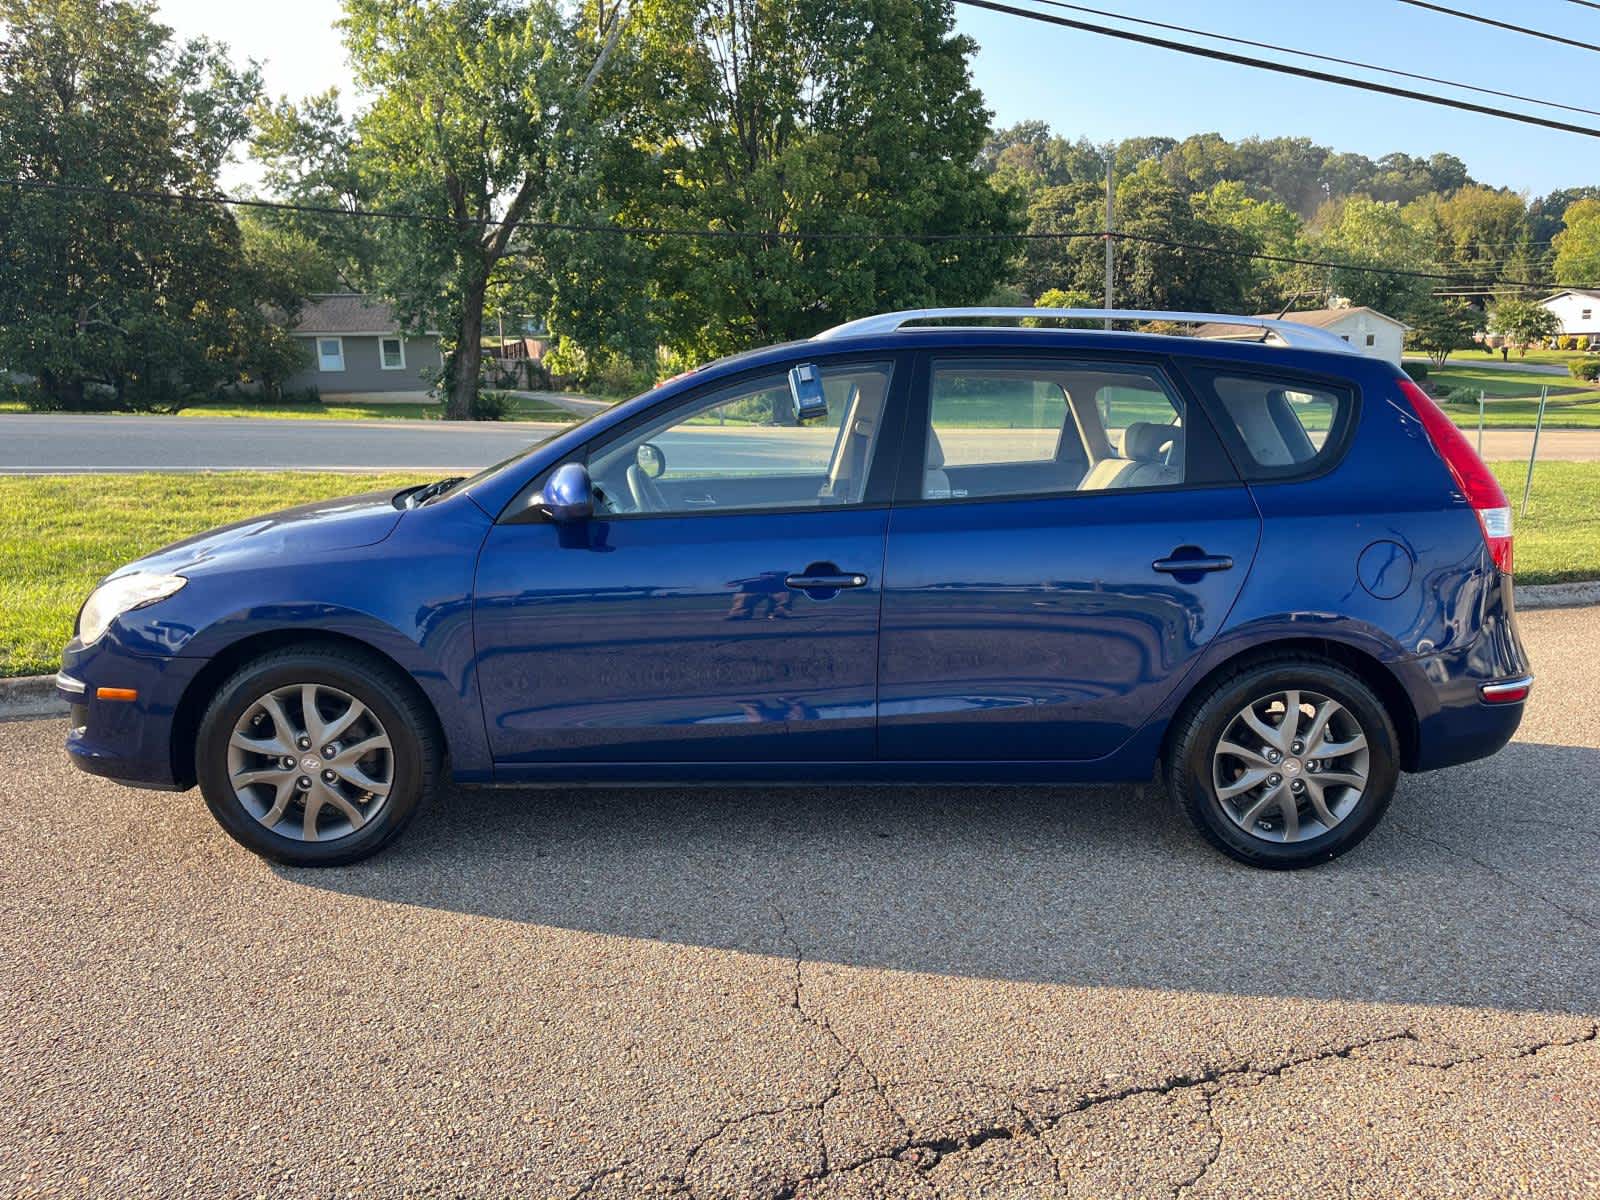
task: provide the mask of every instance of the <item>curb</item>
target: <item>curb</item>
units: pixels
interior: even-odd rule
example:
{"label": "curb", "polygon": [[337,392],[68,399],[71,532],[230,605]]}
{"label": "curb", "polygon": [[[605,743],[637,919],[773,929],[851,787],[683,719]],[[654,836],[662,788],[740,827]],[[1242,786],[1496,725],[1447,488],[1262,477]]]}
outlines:
{"label": "curb", "polygon": [[[0,679],[0,719],[66,715],[68,706],[55,691],[53,674]],[[1590,581],[1518,587],[1515,592],[1516,607],[1520,610],[1536,610],[1600,606],[1600,581]]]}
{"label": "curb", "polygon": [[53,674],[0,679],[0,719],[30,717],[60,716],[67,713],[69,705],[56,693]]}
{"label": "curb", "polygon": [[1600,580],[1515,587],[1514,602],[1518,610],[1530,610],[1577,607],[1600,605]]}

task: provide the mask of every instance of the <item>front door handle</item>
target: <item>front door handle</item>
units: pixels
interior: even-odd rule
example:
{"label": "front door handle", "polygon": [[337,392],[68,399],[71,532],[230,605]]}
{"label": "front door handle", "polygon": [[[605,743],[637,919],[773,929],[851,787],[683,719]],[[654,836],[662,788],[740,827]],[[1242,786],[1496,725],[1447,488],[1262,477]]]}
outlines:
{"label": "front door handle", "polygon": [[1209,555],[1195,547],[1178,547],[1172,556],[1155,560],[1151,565],[1156,572],[1177,575],[1187,575],[1229,570],[1234,566],[1233,557],[1225,555]]}
{"label": "front door handle", "polygon": [[789,574],[785,579],[786,586],[791,589],[804,591],[821,590],[834,590],[863,587],[868,583],[868,576],[857,573],[808,574]]}

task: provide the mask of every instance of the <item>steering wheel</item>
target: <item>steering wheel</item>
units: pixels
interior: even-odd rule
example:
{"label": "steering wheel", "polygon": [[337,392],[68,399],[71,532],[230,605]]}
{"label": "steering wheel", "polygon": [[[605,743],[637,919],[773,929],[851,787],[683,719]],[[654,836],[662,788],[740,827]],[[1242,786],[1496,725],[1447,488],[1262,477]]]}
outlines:
{"label": "steering wheel", "polygon": [[635,464],[628,467],[626,474],[626,479],[636,512],[644,513],[665,511],[666,507],[664,497],[653,479],[646,475],[639,465]]}

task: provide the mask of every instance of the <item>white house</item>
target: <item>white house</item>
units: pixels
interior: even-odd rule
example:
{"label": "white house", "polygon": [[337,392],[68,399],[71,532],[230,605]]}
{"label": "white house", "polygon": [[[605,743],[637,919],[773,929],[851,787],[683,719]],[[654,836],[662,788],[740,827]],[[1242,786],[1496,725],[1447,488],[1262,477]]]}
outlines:
{"label": "white house", "polygon": [[1561,335],[1588,339],[1591,347],[1600,342],[1600,290],[1566,289],[1555,294],[1540,302],[1542,306],[1554,313],[1561,322]]}
{"label": "white house", "polygon": [[[1404,337],[1410,327],[1400,321],[1366,306],[1341,307],[1259,314],[1263,317],[1277,318],[1326,330],[1350,343],[1365,355],[1385,360],[1398,367],[1401,363]],[[1200,326],[1195,332],[1196,336],[1260,338],[1260,331],[1216,324]]]}

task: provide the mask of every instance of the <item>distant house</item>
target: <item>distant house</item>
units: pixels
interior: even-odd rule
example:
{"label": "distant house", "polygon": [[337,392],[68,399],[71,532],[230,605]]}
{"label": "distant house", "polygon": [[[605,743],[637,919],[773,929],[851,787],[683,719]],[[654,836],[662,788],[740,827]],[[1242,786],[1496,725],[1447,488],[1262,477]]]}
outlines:
{"label": "distant house", "polygon": [[407,393],[418,396],[429,391],[442,363],[438,334],[404,335],[388,303],[352,292],[312,296],[302,308],[291,333],[308,346],[308,366],[285,381],[284,390],[295,391],[314,387],[324,396],[359,394]]}
{"label": "distant house", "polygon": [[[1404,337],[1409,328],[1405,323],[1365,306],[1340,307],[1258,314],[1263,317],[1274,318],[1323,329],[1350,343],[1365,355],[1387,361],[1398,367],[1401,363]],[[1196,336],[1260,339],[1262,332],[1243,327],[1215,324],[1199,326],[1195,331]]]}
{"label": "distant house", "polygon": [[1541,301],[1541,305],[1555,314],[1561,323],[1561,335],[1586,339],[1591,347],[1600,343],[1600,290],[1565,289]]}

